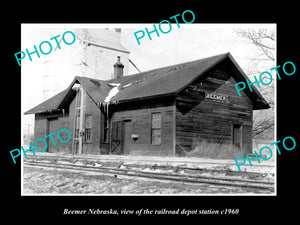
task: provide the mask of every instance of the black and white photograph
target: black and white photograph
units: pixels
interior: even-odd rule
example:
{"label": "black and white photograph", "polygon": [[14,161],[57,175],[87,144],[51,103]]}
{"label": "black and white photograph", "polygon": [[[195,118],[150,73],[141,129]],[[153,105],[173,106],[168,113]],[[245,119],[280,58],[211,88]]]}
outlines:
{"label": "black and white photograph", "polygon": [[[277,68],[277,23],[193,23],[190,10],[185,12],[186,18],[178,17],[178,22],[169,21],[153,24],[149,23],[123,24],[88,23],[52,24],[35,23],[21,24],[21,50],[15,56],[17,66],[21,65],[21,148],[10,152],[12,163],[21,163],[21,196],[277,196],[277,166],[276,160],[280,153],[276,136],[276,83],[285,76],[291,76],[295,71],[295,64],[287,61]],[[282,141],[286,150],[295,149],[295,140],[287,135]]]}
{"label": "black and white photograph", "polygon": [[215,223],[215,219],[223,224],[244,222],[267,224],[283,220],[294,221],[298,216],[297,197],[297,176],[299,169],[297,145],[298,124],[297,49],[297,5],[290,2],[266,4],[262,2],[195,2],[194,7],[190,4],[142,2],[124,2],[61,2],[44,4],[18,3],[4,8],[2,28],[3,57],[2,108],[2,168],[3,219],[11,223],[100,224],[132,223],[136,219],[143,223],[152,221],[156,223],[182,223]]}

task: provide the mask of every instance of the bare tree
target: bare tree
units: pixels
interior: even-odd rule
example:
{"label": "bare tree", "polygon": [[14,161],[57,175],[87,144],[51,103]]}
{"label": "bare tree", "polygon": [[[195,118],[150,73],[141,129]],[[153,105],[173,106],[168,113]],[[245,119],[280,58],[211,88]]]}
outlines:
{"label": "bare tree", "polygon": [[246,30],[242,29],[238,29],[237,31],[236,29],[236,34],[240,37],[247,39],[250,43],[254,45],[259,49],[260,53],[258,58],[255,58],[255,60],[259,60],[262,61],[266,60],[270,60],[274,61],[275,59],[274,55],[275,47],[275,31],[272,29],[257,29],[259,30],[252,29],[248,29]]}
{"label": "bare tree", "polygon": [[[251,58],[252,64],[248,68],[246,72],[250,78],[250,80],[254,76],[258,76],[261,72],[265,71],[269,71],[271,67],[268,66],[275,63],[275,29],[239,29],[234,32],[240,37],[241,37],[248,43],[255,46],[257,51],[255,56]],[[271,83],[271,84],[260,89],[261,93],[267,101],[270,104],[271,108],[267,110],[257,111],[254,112],[253,125],[253,137],[260,135],[260,136],[269,138],[274,136],[274,82]],[[268,83],[271,78],[267,76],[262,77],[263,82]]]}

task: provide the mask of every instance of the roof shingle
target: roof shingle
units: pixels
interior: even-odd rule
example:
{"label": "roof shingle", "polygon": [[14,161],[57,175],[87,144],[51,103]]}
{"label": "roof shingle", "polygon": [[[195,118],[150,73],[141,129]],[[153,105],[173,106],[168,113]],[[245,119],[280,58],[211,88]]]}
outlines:
{"label": "roof shingle", "polygon": [[[183,89],[197,79],[207,71],[225,59],[229,58],[240,75],[239,78],[242,81],[246,81],[247,77],[229,53],[227,53],[202,59],[169,66],[140,73],[109,80],[105,81],[83,77],[75,77],[70,86],[65,90],[26,112],[25,114],[37,113],[49,110],[58,109],[64,105],[64,100],[70,91],[74,83],[78,81],[96,104],[102,103],[108,95],[112,87],[109,83],[119,83],[119,92],[110,99],[110,102],[116,103],[166,95],[179,93]],[[270,107],[255,87],[253,87],[253,92],[247,92],[247,94],[254,102],[253,109],[262,109]]]}
{"label": "roof shingle", "polygon": [[[129,76],[125,76],[120,78],[110,80],[110,82],[121,83],[121,88],[118,94],[114,96],[111,100],[112,102],[117,101],[117,102],[133,100],[134,99],[139,99],[151,96],[157,96],[174,93],[181,89],[194,80],[200,75],[224,58],[228,54],[224,54],[215,56],[194,61],[174,65],[145,72]],[[131,84],[130,86],[122,89],[124,86]]]}

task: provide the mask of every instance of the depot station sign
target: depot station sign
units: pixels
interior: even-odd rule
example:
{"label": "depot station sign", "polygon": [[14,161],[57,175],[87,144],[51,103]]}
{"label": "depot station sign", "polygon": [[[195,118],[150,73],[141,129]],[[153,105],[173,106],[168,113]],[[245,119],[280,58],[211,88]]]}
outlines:
{"label": "depot station sign", "polygon": [[222,95],[223,94],[211,93],[205,93],[205,98],[207,99],[211,99],[218,100],[226,102],[228,101],[228,96]]}

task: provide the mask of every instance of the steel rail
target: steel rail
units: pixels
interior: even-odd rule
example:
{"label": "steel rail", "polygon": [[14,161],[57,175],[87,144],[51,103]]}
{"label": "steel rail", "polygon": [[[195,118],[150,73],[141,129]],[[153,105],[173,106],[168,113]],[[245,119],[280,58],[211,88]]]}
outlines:
{"label": "steel rail", "polygon": [[36,162],[33,161],[29,162],[23,162],[24,166],[43,167],[53,168],[58,169],[77,170],[81,172],[95,172],[107,174],[117,175],[121,175],[135,177],[141,177],[146,178],[180,182],[184,182],[198,184],[208,184],[228,186],[234,186],[239,187],[250,188],[274,190],[274,183],[265,181],[259,181],[253,180],[213,177],[194,175],[178,174],[160,173],[141,171],[137,171],[125,169],[106,167],[100,167],[80,165],[62,164],[56,163],[52,163]]}

